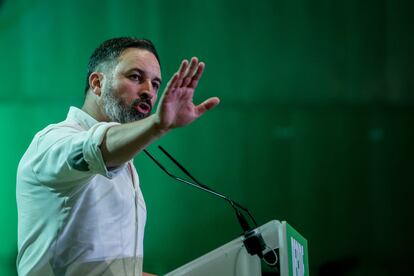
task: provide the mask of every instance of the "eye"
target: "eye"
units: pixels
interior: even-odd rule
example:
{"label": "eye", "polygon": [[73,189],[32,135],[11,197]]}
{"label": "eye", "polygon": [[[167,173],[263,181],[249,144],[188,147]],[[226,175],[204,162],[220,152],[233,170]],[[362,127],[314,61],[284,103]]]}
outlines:
{"label": "eye", "polygon": [[160,86],[159,82],[152,82],[152,85],[155,90],[158,90]]}
{"label": "eye", "polygon": [[136,73],[129,75],[128,78],[133,81],[140,81],[141,79],[141,75],[137,73]]}

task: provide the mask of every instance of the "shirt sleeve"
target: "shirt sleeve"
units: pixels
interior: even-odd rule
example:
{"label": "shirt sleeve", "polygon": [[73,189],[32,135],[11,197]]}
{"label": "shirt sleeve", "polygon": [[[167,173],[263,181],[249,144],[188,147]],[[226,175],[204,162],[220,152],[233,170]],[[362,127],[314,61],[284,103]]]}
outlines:
{"label": "shirt sleeve", "polygon": [[81,130],[71,126],[67,126],[53,127],[37,136],[33,144],[32,170],[39,182],[47,185],[64,187],[82,184],[95,175],[99,174],[110,179],[119,171],[117,168],[108,169],[104,162],[100,148],[102,142],[108,129],[112,126],[119,123],[98,123],[88,130]]}

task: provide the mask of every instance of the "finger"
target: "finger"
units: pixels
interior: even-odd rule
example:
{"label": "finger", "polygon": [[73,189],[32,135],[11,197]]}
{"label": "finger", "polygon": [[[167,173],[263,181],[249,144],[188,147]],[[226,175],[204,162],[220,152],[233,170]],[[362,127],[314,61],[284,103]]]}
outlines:
{"label": "finger", "polygon": [[189,86],[191,88],[196,88],[197,85],[199,80],[201,77],[204,71],[205,65],[203,62],[200,62],[199,64],[196,72],[192,79],[192,80]]}
{"label": "finger", "polygon": [[191,78],[193,77],[195,73],[199,63],[197,57],[193,57],[191,60],[191,63],[188,69],[186,76],[190,77]]}
{"label": "finger", "polygon": [[191,60],[191,62],[186,72],[182,85],[182,87],[184,87],[188,86],[191,82],[194,75],[198,66],[198,59],[197,57],[193,57]]}
{"label": "finger", "polygon": [[195,107],[198,115],[199,116],[203,115],[206,111],[210,110],[216,106],[220,103],[220,99],[217,97],[213,97],[206,100],[202,103]]}
{"label": "finger", "polygon": [[175,88],[174,86],[178,78],[178,73],[175,73],[168,82],[165,89],[163,94],[162,94],[160,98],[160,102],[163,102],[165,98],[174,93]]}
{"label": "finger", "polygon": [[178,73],[180,77],[185,75],[185,73],[188,67],[188,60],[184,59],[181,63],[180,67],[178,71]]}
{"label": "finger", "polygon": [[181,87],[186,87],[190,84],[192,80],[191,77],[188,76],[184,78],[182,83]]}
{"label": "finger", "polygon": [[183,80],[184,77],[188,67],[188,61],[185,59],[184,59],[181,64],[178,73],[178,79],[176,83],[175,87],[181,87]]}
{"label": "finger", "polygon": [[171,91],[175,88],[176,83],[178,79],[178,73],[175,73],[171,78],[167,84],[166,87],[166,92]]}

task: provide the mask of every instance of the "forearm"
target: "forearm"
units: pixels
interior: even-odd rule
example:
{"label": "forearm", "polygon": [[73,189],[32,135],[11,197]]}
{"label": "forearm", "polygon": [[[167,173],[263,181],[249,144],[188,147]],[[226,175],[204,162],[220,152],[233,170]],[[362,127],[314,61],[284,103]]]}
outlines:
{"label": "forearm", "polygon": [[101,150],[106,166],[111,167],[118,166],[128,161],[154,141],[158,139],[165,134],[169,130],[162,129],[159,124],[157,114],[153,114],[147,118],[130,123],[118,125],[109,128],[105,136],[101,145]]}

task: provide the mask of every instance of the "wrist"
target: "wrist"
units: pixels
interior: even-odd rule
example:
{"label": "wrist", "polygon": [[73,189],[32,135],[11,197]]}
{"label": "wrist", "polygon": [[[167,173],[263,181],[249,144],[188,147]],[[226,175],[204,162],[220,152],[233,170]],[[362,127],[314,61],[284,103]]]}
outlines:
{"label": "wrist", "polygon": [[149,117],[152,119],[152,124],[153,128],[157,134],[157,136],[162,136],[171,130],[171,128],[166,126],[164,125],[166,124],[162,124],[160,117],[159,118],[158,114],[154,114]]}

